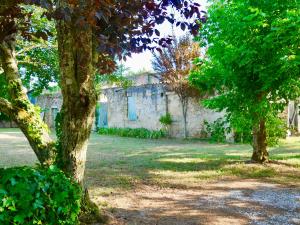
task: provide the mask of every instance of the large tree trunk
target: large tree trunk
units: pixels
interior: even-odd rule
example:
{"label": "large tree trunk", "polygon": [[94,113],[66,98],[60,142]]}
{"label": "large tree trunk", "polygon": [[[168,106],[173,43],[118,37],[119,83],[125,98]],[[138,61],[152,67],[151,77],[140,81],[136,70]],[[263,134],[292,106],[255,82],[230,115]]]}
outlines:
{"label": "large tree trunk", "polygon": [[[0,41],[0,60],[8,86],[8,90],[10,99],[6,99],[0,98],[0,110],[7,115],[13,120],[15,121],[27,138],[38,159],[42,164],[49,165],[53,163],[55,159],[55,142],[53,142],[49,135],[47,126],[43,122],[36,107],[30,103],[26,92],[23,88],[22,83],[18,69],[15,54],[15,43],[16,33],[11,33]],[[13,27],[7,27],[6,29],[14,31]],[[9,26],[15,26],[12,22]]]}
{"label": "large tree trunk", "polygon": [[[102,222],[104,217],[101,214],[96,204],[91,201],[87,190],[84,186],[83,180],[86,160],[87,146],[93,124],[95,111],[97,100],[97,93],[94,84],[96,70],[95,66],[97,55],[91,27],[87,23],[84,27],[75,22],[78,15],[73,15],[72,21],[58,20],[57,23],[58,43],[61,79],[61,85],[63,100],[61,112],[62,119],[61,124],[61,131],[59,155],[58,157],[60,162],[61,168],[65,173],[75,179],[85,190],[81,203],[81,210],[80,219],[84,224],[89,223]],[[57,2],[59,6],[66,6],[70,2],[67,0],[61,0]]]}
{"label": "large tree trunk", "polygon": [[[71,21],[61,20],[57,21],[58,45],[60,62],[62,97],[63,95],[62,116],[62,136],[60,140],[61,148],[61,164],[64,172],[73,177],[77,182],[82,184],[84,175],[87,147],[89,137],[91,132],[97,99],[97,94],[94,85],[95,72],[94,65],[94,54],[92,28],[88,25],[83,27],[75,23],[75,14]],[[68,4],[68,0],[61,0],[58,4],[63,5]]]}
{"label": "large tree trunk", "polygon": [[265,120],[261,119],[258,124],[253,127],[253,144],[252,142],[253,150],[252,161],[258,162],[261,163],[268,162],[269,158],[269,155],[267,149],[267,145],[266,140],[267,136],[266,135],[266,131]]}

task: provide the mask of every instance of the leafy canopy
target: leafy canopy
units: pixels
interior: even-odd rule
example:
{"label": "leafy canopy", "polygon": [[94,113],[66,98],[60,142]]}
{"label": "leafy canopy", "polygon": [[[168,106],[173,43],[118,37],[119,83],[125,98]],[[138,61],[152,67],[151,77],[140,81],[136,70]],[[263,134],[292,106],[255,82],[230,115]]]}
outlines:
{"label": "leafy canopy", "polygon": [[235,116],[247,118],[252,125],[263,118],[277,116],[278,112],[283,110],[289,99],[294,99],[300,95],[300,82],[299,78],[300,66],[300,13],[299,0],[278,0],[272,1],[250,0],[214,0],[208,11],[208,20],[203,26],[198,41],[207,49],[207,58],[201,62],[202,66],[192,72],[190,79],[192,83],[202,89],[214,89],[218,95],[203,102],[207,107],[219,110],[226,110],[229,117]]}
{"label": "leafy canopy", "polygon": [[[93,27],[95,46],[100,54],[97,64],[101,74],[110,73],[114,70],[114,61],[115,57],[124,58],[131,56],[131,52],[138,53],[147,50],[159,50],[171,43],[171,37],[160,37],[160,33],[156,28],[156,24],[161,24],[166,21],[177,26],[180,26],[183,30],[188,29],[192,34],[196,34],[200,25],[194,21],[199,20],[206,20],[202,17],[198,4],[191,0],[152,0],[148,1],[140,0],[130,0],[126,1],[108,0],[104,1],[96,0],[88,0],[84,1],[74,0],[3,0],[3,5],[0,6],[0,30],[3,30],[3,37],[8,36],[8,31],[4,32],[4,28],[16,18],[20,21],[18,29],[22,35],[28,37],[37,36],[48,37],[48,31],[40,32],[32,31],[27,18],[31,17],[31,13],[24,13],[20,8],[20,3],[38,5],[46,9],[45,15],[58,21],[72,22],[75,27],[82,27],[83,30],[89,27]],[[169,8],[172,7],[183,17],[178,20]]]}
{"label": "leafy canopy", "polygon": [[173,91],[182,99],[190,97],[199,97],[199,91],[189,84],[188,78],[190,71],[194,66],[192,62],[195,58],[200,56],[200,48],[198,44],[193,42],[191,35],[185,35],[181,37],[177,38],[173,34],[173,43],[165,48],[160,52],[156,53],[155,51],[153,54],[153,58],[152,63],[154,71],[160,76],[161,82],[165,84],[167,88]]}
{"label": "leafy canopy", "polygon": [[[22,13],[30,15],[27,19],[18,20],[17,26],[22,26],[22,22],[30,23],[30,32],[37,34],[30,37],[24,35],[20,32],[16,40],[16,57],[18,61],[18,66],[22,80],[23,85],[34,95],[40,94],[45,89],[49,89],[49,82],[58,82],[59,71],[58,68],[58,57],[55,26],[54,21],[50,21],[42,15],[46,12],[42,8],[34,6],[28,6],[22,5],[20,9]],[[6,81],[3,75],[3,71],[0,70],[0,97],[9,99]]]}

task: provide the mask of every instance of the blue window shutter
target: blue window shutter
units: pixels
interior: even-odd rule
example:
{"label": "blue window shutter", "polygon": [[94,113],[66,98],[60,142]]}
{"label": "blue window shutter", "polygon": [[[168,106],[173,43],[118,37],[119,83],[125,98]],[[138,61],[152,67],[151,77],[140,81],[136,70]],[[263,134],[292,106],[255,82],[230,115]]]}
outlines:
{"label": "blue window shutter", "polygon": [[136,109],[135,98],[133,96],[129,96],[128,99],[128,119],[132,121],[138,120],[137,119]]}

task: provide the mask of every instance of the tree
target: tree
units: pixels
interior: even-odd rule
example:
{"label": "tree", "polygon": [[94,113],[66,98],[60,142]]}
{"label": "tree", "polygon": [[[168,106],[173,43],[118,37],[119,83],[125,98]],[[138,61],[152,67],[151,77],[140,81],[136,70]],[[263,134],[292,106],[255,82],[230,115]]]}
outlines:
{"label": "tree", "polygon": [[[3,72],[1,76],[5,82],[1,84],[7,91],[5,96],[1,96],[0,100],[1,112],[5,114],[15,121],[27,138],[36,155],[40,162],[48,165],[54,162],[55,148],[55,143],[51,139],[48,133],[48,130],[42,121],[37,110],[30,102],[25,89],[23,86],[18,68],[16,50],[16,42],[19,35],[23,37],[23,40],[30,38],[30,31],[32,34],[31,38],[39,38],[41,33],[39,30],[33,29],[29,30],[29,25],[31,21],[32,14],[26,10],[23,6],[17,6],[10,1],[4,1],[0,8],[0,61]],[[28,15],[25,18],[24,14]]]}
{"label": "tree", "polygon": [[[44,148],[43,155],[39,149],[40,144],[31,143],[32,147],[37,149],[35,154],[43,156],[38,157],[41,162],[51,162],[51,158],[57,153],[64,171],[81,183],[83,179],[87,144],[91,129],[97,97],[94,83],[96,73],[105,74],[114,70],[114,57],[130,56],[132,52],[141,52],[147,49],[152,50],[167,46],[171,42],[171,38],[158,38],[159,33],[155,28],[155,24],[160,24],[167,20],[171,23],[175,23],[176,21],[166,8],[172,6],[188,19],[193,17],[200,18],[199,5],[190,1],[126,1],[121,3],[117,1],[108,1],[103,4],[97,1],[57,0],[54,6],[51,1],[28,1],[16,0],[14,1],[4,1],[0,8],[1,22],[1,36],[0,40],[2,64],[8,83],[13,83],[14,88],[10,88],[12,102],[1,99],[3,111],[17,121],[20,127],[24,127],[23,132],[29,137],[31,132],[25,130],[29,127],[40,127],[35,132],[35,139],[38,143],[43,142]],[[62,113],[62,133],[60,143],[61,149],[54,149],[51,141],[42,141],[44,133],[42,124],[38,126],[36,124],[28,125],[28,123],[39,119],[32,119],[33,115],[18,119],[19,113],[15,115],[16,110],[9,110],[15,107],[19,109],[21,105],[11,104],[17,101],[23,103],[21,109],[27,112],[26,108],[32,108],[30,111],[34,111],[23,90],[15,56],[15,41],[18,34],[28,37],[37,36],[48,37],[48,30],[40,32],[30,29],[29,23],[31,15],[23,10],[18,3],[37,4],[46,8],[48,17],[56,20],[56,26],[59,52],[60,74],[60,79],[63,98]],[[198,24],[177,21],[182,28],[188,27],[194,34],[198,27]]]}
{"label": "tree", "polygon": [[[58,65],[57,44],[55,38],[55,25],[53,21],[49,21],[45,18],[41,18],[41,16],[45,11],[40,8],[29,6],[23,6],[22,9],[31,14],[31,29],[37,32],[41,32],[47,28],[52,33],[46,41],[40,38],[36,38],[29,40],[19,35],[16,41],[16,58],[18,62],[18,68],[20,72],[20,76],[23,85],[26,89],[28,95],[33,96],[39,95],[44,89],[48,89],[50,82],[58,82]],[[9,99],[9,96],[4,71],[0,68],[0,97],[7,99]],[[8,116],[1,113],[0,120],[10,120]]]}
{"label": "tree", "polygon": [[[9,99],[0,98],[1,111],[10,116],[19,126],[28,139],[40,162],[47,165],[57,162],[65,173],[73,178],[82,185],[85,166],[87,145],[93,121],[97,98],[97,94],[94,83],[96,74],[106,74],[115,70],[115,57],[128,57],[133,52],[138,53],[147,49],[153,50],[165,47],[171,42],[171,38],[159,38],[159,31],[155,29],[155,25],[166,21],[180,25],[183,29],[188,28],[193,34],[197,33],[199,25],[192,22],[175,20],[168,7],[172,7],[187,19],[200,19],[199,5],[190,1],[171,1],[167,0],[155,1],[132,0],[126,1],[109,0],[105,1],[93,0],[80,1],[76,0],[1,0],[0,11],[0,57],[9,91]],[[46,17],[56,20],[56,26],[59,57],[60,81],[63,99],[61,115],[61,134],[57,144],[51,140],[38,114],[28,100],[21,81],[15,53],[17,36],[21,35],[30,39],[39,35],[47,39],[49,35],[47,29],[41,32],[30,29],[31,14],[23,11],[21,3],[38,5],[46,9]]]}
{"label": "tree", "polygon": [[166,85],[168,89],[175,92],[179,98],[181,103],[182,112],[184,129],[184,137],[187,138],[188,137],[187,126],[187,112],[189,100],[192,97],[199,97],[199,90],[198,90],[189,84],[188,78],[190,71],[193,67],[193,61],[195,58],[200,56],[200,48],[198,44],[193,42],[190,35],[186,35],[181,37],[177,40],[175,36],[173,36],[173,43],[158,53],[153,53],[153,59],[152,64],[154,69],[160,76],[162,82]]}
{"label": "tree", "polygon": [[208,19],[201,30],[199,40],[203,45],[208,47],[207,54],[208,58],[204,60],[200,70],[195,70],[191,76],[191,82],[202,89],[215,89],[217,95],[203,102],[207,107],[219,110],[225,110],[229,119],[242,118],[252,126],[252,141],[253,151],[252,160],[256,162],[268,162],[267,140],[268,126],[272,124],[271,120],[278,116],[279,112],[283,111],[289,99],[294,99],[300,95],[300,82],[299,78],[300,66],[300,38],[299,34],[300,28],[300,23],[299,19],[300,13],[299,1],[291,0],[262,1],[256,0],[234,0],[230,1],[214,0],[208,11]]}

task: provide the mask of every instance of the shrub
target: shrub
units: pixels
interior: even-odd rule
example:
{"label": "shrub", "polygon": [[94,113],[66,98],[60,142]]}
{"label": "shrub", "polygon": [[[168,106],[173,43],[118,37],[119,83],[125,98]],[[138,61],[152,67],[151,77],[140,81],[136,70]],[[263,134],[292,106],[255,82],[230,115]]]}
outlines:
{"label": "shrub", "polygon": [[276,116],[269,116],[267,119],[266,123],[267,137],[267,142],[268,146],[272,147],[278,145],[281,138],[286,138],[287,128],[287,126],[284,120]]}
{"label": "shrub", "polygon": [[145,139],[156,139],[166,137],[166,135],[164,131],[163,130],[153,131],[155,130],[150,130],[143,128],[99,128],[98,130],[98,134],[105,135],[114,135],[124,137],[144,138]]}
{"label": "shrub", "polygon": [[166,126],[171,125],[173,121],[170,113],[166,113],[166,115],[162,116],[161,116],[159,120],[162,125]]}
{"label": "shrub", "polygon": [[[279,144],[279,140],[286,137],[287,127],[285,121],[276,114],[269,113],[266,120],[267,145],[271,147],[275,146]],[[251,127],[252,122],[247,118],[245,116],[235,115],[230,117],[230,124],[234,131],[235,135],[235,142],[248,143],[252,143],[253,136],[252,135],[252,125]]]}
{"label": "shrub", "polygon": [[221,143],[222,142],[226,142],[226,136],[227,128],[225,127],[226,123],[225,121],[220,118],[219,118],[212,123],[210,123],[206,121],[204,121],[205,130],[210,136],[210,140],[213,142],[217,142]]}
{"label": "shrub", "polygon": [[80,209],[81,190],[79,186],[66,177],[60,170],[53,166],[47,169],[39,168],[22,167],[5,169],[0,169],[0,224],[5,225],[13,224],[18,225],[20,224],[25,225],[39,224],[48,225],[73,225],[78,223],[78,216]]}

